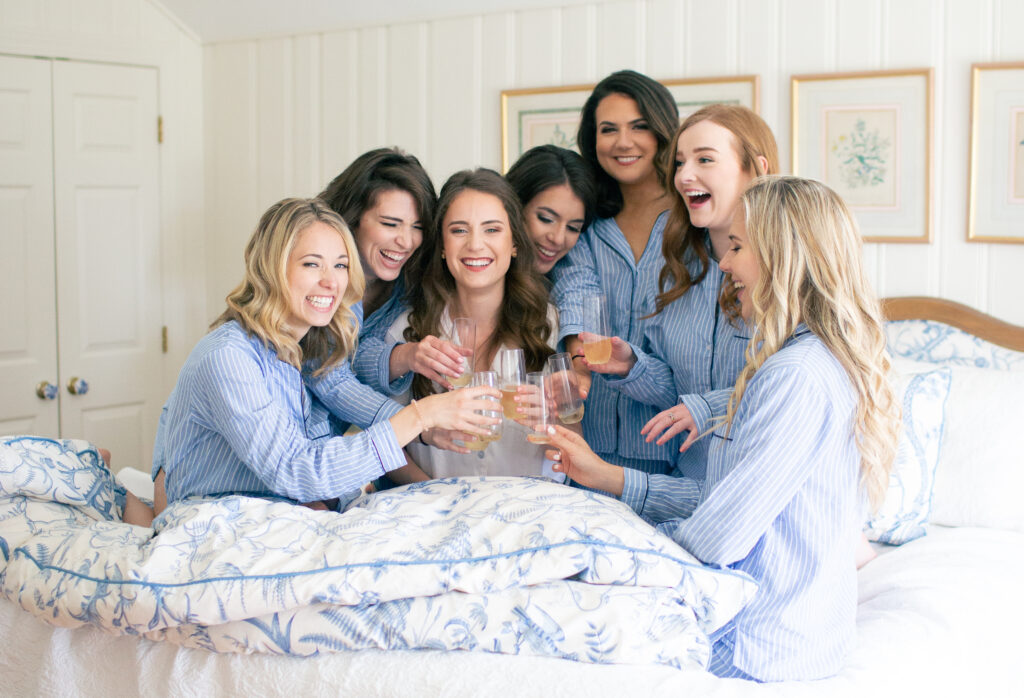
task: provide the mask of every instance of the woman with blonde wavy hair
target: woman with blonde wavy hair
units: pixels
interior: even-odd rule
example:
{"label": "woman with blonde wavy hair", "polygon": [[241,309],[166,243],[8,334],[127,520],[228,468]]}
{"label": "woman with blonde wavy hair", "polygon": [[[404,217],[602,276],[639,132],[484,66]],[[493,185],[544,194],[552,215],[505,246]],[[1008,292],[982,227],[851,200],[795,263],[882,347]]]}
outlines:
{"label": "woman with blonde wavy hair", "polygon": [[[497,421],[474,412],[489,406],[483,395],[499,396],[498,390],[482,388],[427,398],[403,408],[355,380],[347,361],[355,349],[357,329],[352,307],[362,296],[364,280],[355,243],[343,220],[319,199],[286,199],[272,206],[262,217],[245,250],[245,280],[227,296],[227,308],[189,355],[162,415],[155,446],[153,471],[168,502],[195,495],[211,496],[241,494],[306,502],[340,499],[342,504],[356,494],[364,483],[408,465],[401,448],[427,428],[457,429],[483,434],[481,427]],[[354,436],[337,436],[332,417],[366,428]],[[415,466],[407,466],[406,479],[426,479]]]}
{"label": "woman with blonde wavy hair", "polygon": [[[715,634],[710,670],[717,675],[770,681],[817,679],[833,675],[841,668],[854,637],[857,591],[854,557],[867,504],[880,504],[896,449],[899,409],[886,376],[888,369],[880,306],[862,268],[860,235],[854,219],[838,195],[821,183],[795,177],[761,177],[741,196],[743,216],[736,215],[729,236],[730,248],[719,264],[730,275],[742,316],[755,327],[747,349],[747,362],[736,383],[726,415],[713,431],[705,482],[676,477],[675,515],[658,526],[703,562],[747,572],[760,584],[759,592],[728,626]],[[613,490],[622,484],[621,469],[599,460],[578,437],[557,427],[550,443],[559,449],[557,468],[586,485]]]}

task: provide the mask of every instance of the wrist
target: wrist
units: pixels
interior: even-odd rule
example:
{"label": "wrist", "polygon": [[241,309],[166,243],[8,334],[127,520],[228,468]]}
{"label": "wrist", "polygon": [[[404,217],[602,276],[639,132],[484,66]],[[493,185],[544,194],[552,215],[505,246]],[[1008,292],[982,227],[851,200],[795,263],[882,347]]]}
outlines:
{"label": "wrist", "polygon": [[411,399],[410,404],[417,418],[419,429],[419,438],[422,443],[422,432],[430,429],[432,425],[428,423],[416,399]]}

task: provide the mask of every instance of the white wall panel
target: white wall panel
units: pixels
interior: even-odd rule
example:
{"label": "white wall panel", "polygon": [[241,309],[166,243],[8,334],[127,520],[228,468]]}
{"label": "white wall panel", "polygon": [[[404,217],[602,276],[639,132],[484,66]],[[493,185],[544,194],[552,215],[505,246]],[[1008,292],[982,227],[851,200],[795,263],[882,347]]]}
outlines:
{"label": "white wall panel", "polygon": [[700,33],[698,28],[692,26],[686,19],[686,4],[671,0],[650,0],[647,4],[645,33],[643,43],[645,54],[644,64],[648,73],[653,76],[665,79],[677,78],[685,74],[684,54],[688,49],[693,36]]}
{"label": "white wall panel", "polygon": [[646,71],[645,56],[642,46],[647,27],[646,18],[646,5],[640,0],[622,0],[598,5],[596,54],[597,58],[597,80],[609,73],[623,69],[631,69]]}
{"label": "white wall panel", "polygon": [[[556,8],[524,11],[517,13],[517,29],[518,81],[523,84],[538,86],[565,84],[561,76],[561,11]],[[484,42],[485,51],[489,51],[487,42]]]}
{"label": "white wall panel", "polygon": [[[703,2],[698,0],[687,0],[682,22],[686,38],[683,48],[685,53],[684,65],[686,74],[690,76],[713,76],[735,73],[737,61],[736,15],[737,7],[735,0],[724,0],[714,3]],[[725,31],[714,31],[719,26],[727,27]]]}
{"label": "white wall panel", "polygon": [[[319,106],[322,129],[320,181],[325,185],[349,163],[359,152],[358,122],[361,111],[358,91],[360,70],[358,33],[357,29],[323,34],[321,43],[320,104],[311,105],[311,109]],[[372,144],[366,144],[364,150],[371,148]]]}
{"label": "white wall panel", "polygon": [[319,35],[296,37],[292,46],[292,63],[295,69],[289,102],[292,106],[292,194],[298,196],[313,196],[320,191],[325,183],[321,179],[321,152],[319,146],[323,137],[321,130],[321,111],[317,106],[322,102],[320,73],[321,61]]}
{"label": "white wall panel", "polygon": [[[397,144],[421,158],[439,188],[453,171],[478,165],[500,167],[500,91],[505,89],[595,82],[613,70],[632,68],[663,78],[754,73],[761,76],[761,113],[776,133],[784,172],[790,169],[790,77],[794,74],[929,66],[935,69],[934,231],[932,244],[870,244],[864,254],[869,274],[882,294],[940,294],[1016,322],[1024,322],[1024,304],[1010,282],[1024,265],[1024,246],[965,242],[970,63],[993,60],[1024,60],[1024,4],[1017,0],[751,0],[595,0],[589,4],[518,12],[488,13],[443,21],[415,22],[290,38],[278,69],[254,69],[233,53],[207,50],[205,72],[219,95],[206,100],[207,111],[227,110],[233,117],[209,113],[207,138],[216,138],[206,157],[224,160],[207,172],[221,180],[209,186],[234,206],[260,201],[276,185],[292,189],[274,194],[306,193],[310,172],[319,172],[321,186],[365,149]],[[258,140],[251,129],[261,122],[238,112],[284,89],[293,106],[283,142],[268,133],[286,118],[281,112],[260,124]],[[240,253],[239,241],[218,242],[219,226],[207,244],[210,281],[227,270]],[[257,173],[246,166],[282,158],[290,147],[290,175]],[[220,214],[216,200],[206,221],[238,217],[246,235],[259,212]],[[23,7],[12,17],[23,24],[36,21]],[[253,51],[259,41],[236,43]],[[298,106],[310,101],[309,115]],[[251,80],[251,92],[238,87]]]}
{"label": "white wall panel", "polygon": [[265,209],[278,200],[294,193],[292,178],[292,146],[297,136],[292,117],[293,104],[291,87],[296,76],[292,60],[292,39],[264,39],[257,42],[255,74],[257,78],[255,88],[256,170],[258,174],[257,197],[258,210]]}
{"label": "white wall panel", "polygon": [[390,28],[388,42],[388,70],[386,112],[386,142],[380,145],[397,146],[418,157],[423,153],[426,146],[429,120],[428,105],[430,65],[427,50],[429,32],[424,24],[408,24]]}
{"label": "white wall panel", "polygon": [[447,177],[455,171],[483,164],[480,137],[481,113],[492,113],[497,100],[487,103],[482,101],[481,89],[483,48],[486,44],[482,36],[483,22],[479,17],[437,21],[432,23],[432,42],[430,58],[436,86],[430,96],[430,141],[424,158],[427,168],[439,189]]}
{"label": "white wall panel", "polygon": [[597,81],[596,58],[596,23],[597,9],[594,5],[571,6],[562,9],[561,36],[561,84],[583,84]]}

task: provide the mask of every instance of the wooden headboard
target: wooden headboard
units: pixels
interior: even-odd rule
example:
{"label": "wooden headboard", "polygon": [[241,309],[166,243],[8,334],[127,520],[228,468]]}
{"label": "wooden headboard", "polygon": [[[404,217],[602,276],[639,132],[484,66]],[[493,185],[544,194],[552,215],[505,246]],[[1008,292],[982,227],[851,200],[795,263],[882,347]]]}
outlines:
{"label": "wooden headboard", "polygon": [[910,320],[917,319],[938,321],[965,331],[977,337],[1001,346],[1018,351],[1024,351],[1024,327],[1008,323],[957,302],[933,297],[895,297],[882,300],[883,312],[888,320]]}

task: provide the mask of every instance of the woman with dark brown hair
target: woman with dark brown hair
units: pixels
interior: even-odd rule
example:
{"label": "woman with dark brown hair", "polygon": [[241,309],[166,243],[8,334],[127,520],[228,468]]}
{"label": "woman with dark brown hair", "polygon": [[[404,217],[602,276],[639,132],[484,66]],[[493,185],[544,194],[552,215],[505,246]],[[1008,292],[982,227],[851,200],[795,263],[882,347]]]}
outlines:
{"label": "woman with dark brown hair", "polygon": [[[536,267],[534,247],[523,221],[522,208],[514,191],[498,173],[484,168],[455,173],[444,185],[439,200],[436,224],[424,238],[422,265],[417,274],[422,284],[409,299],[410,309],[391,326],[389,338],[415,342],[426,336],[451,336],[454,317],[463,317],[475,320],[476,338],[471,359],[473,371],[490,371],[496,365],[499,349],[522,349],[526,371],[542,371],[557,332],[557,314],[547,302],[547,293]],[[527,429],[518,423],[506,419],[502,439],[488,446],[480,457],[461,447],[458,454],[418,444],[410,445],[410,453],[423,470],[434,477],[474,474],[541,475],[544,471],[543,447],[526,442]],[[445,387],[418,374],[414,377],[410,397],[419,398],[443,391]]]}

